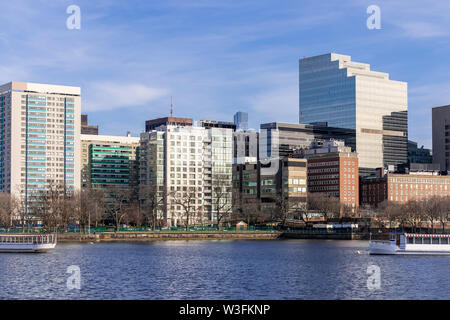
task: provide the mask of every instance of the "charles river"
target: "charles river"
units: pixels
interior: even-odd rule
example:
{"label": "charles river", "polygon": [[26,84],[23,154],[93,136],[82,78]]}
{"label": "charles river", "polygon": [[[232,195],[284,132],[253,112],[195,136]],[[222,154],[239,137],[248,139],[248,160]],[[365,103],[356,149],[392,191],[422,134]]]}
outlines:
{"label": "charles river", "polygon": [[[6,299],[450,299],[450,256],[370,256],[367,251],[368,241],[306,240],[279,240],[275,241],[176,241],[101,243],[59,243],[53,252],[37,254],[0,253],[0,299]],[[67,281],[71,274],[67,272],[69,266],[78,266],[81,274],[80,289],[68,289]],[[371,264],[380,267],[379,288],[367,284],[370,275],[366,271]]]}

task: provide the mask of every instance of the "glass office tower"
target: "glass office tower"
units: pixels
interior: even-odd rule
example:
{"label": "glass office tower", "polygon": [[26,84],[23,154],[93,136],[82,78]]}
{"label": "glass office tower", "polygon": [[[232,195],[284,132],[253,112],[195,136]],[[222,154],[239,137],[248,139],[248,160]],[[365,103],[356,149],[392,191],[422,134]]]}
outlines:
{"label": "glass office tower", "polygon": [[238,111],[240,112],[236,112],[234,116],[234,122],[236,126],[236,129],[241,130],[248,130],[248,113]]}
{"label": "glass office tower", "polygon": [[350,56],[332,53],[301,59],[299,63],[299,97],[300,123],[312,124],[319,122],[327,122],[328,126],[352,129],[356,130],[356,149],[359,159],[360,173],[364,175],[371,172],[376,168],[386,165],[394,165],[407,162],[407,83],[388,79],[390,74],[372,71],[369,64],[353,62]]}

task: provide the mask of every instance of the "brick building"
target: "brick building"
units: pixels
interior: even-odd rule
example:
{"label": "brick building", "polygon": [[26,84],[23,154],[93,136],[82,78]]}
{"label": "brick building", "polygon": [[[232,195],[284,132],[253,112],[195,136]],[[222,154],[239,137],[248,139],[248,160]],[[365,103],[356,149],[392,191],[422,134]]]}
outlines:
{"label": "brick building", "polygon": [[433,197],[447,198],[450,194],[450,176],[439,175],[436,173],[415,173],[405,174],[390,173],[377,177],[368,178],[361,180],[361,205],[367,205],[376,206],[384,200],[388,200],[401,203],[404,203],[410,200],[416,200],[421,201],[429,199]]}
{"label": "brick building", "polygon": [[351,151],[350,147],[345,146],[343,141],[332,140],[321,143],[314,143],[310,149],[304,150],[304,155],[308,160],[308,191],[312,193],[325,193],[339,198],[341,204],[350,207],[356,213],[359,205],[359,185],[358,158],[356,153]]}

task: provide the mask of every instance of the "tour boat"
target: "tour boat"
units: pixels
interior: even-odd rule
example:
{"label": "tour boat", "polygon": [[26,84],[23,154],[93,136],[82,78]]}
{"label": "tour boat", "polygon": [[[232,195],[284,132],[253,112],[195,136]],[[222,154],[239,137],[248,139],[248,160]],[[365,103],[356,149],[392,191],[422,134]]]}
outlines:
{"label": "tour boat", "polygon": [[390,241],[378,241],[370,240],[369,245],[369,254],[380,255],[450,255],[450,234],[424,234],[402,233],[390,233]]}
{"label": "tour boat", "polygon": [[57,242],[57,238],[56,234],[44,234],[46,235],[38,234],[33,235],[27,234],[19,235],[0,235],[0,252],[45,252],[54,248],[55,248]]}

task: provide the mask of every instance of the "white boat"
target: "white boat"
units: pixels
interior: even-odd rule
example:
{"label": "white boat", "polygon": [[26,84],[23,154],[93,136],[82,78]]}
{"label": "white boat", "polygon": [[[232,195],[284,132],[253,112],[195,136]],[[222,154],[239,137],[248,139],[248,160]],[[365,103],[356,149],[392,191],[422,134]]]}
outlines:
{"label": "white boat", "polygon": [[22,234],[24,235],[0,235],[0,252],[45,252],[54,248],[55,248],[57,242],[57,238],[56,234],[36,235]]}
{"label": "white boat", "polygon": [[369,240],[369,253],[375,255],[450,255],[450,234],[424,234],[402,233],[390,233],[390,241],[379,241]]}

